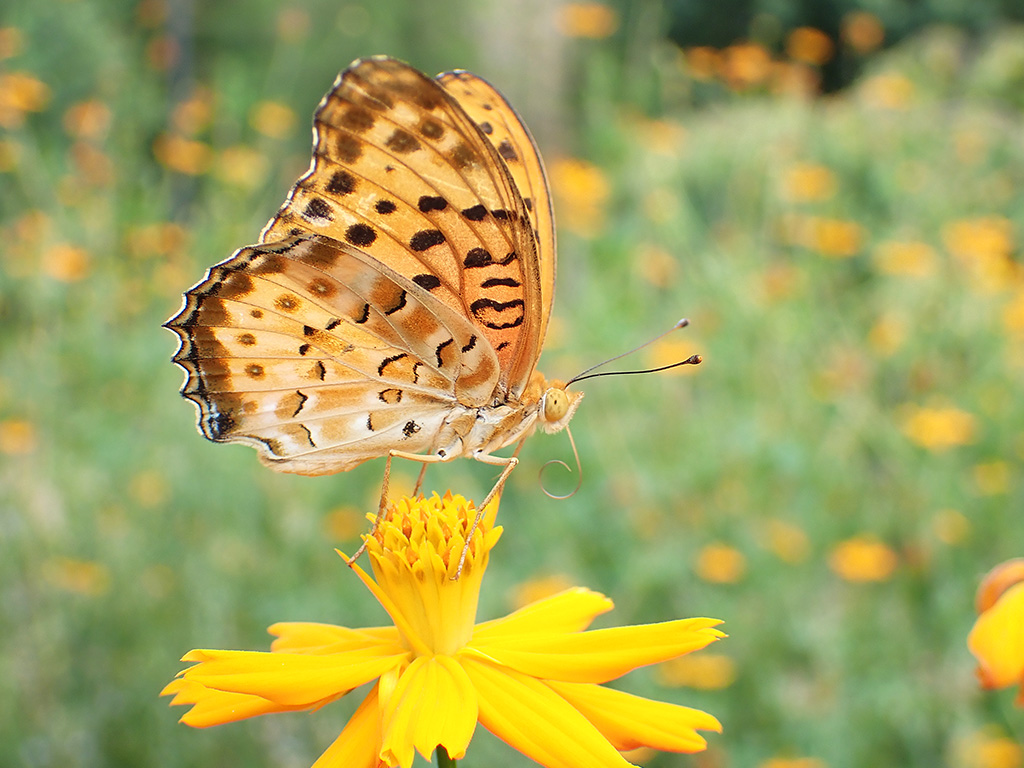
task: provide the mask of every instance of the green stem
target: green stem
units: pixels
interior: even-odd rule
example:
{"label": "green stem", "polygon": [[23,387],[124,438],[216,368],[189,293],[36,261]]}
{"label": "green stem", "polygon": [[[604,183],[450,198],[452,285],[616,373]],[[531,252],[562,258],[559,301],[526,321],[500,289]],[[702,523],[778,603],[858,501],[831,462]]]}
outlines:
{"label": "green stem", "polygon": [[444,747],[439,745],[436,749],[435,755],[436,755],[438,768],[456,768],[457,761],[449,757]]}

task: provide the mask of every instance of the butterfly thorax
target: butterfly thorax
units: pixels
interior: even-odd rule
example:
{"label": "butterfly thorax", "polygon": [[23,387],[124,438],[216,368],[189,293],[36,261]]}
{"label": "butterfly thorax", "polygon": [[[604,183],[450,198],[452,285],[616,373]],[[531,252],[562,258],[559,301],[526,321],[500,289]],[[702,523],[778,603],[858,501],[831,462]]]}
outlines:
{"label": "butterfly thorax", "polygon": [[559,381],[548,382],[541,373],[535,372],[519,403],[510,403],[497,399],[493,404],[476,407],[462,406],[454,409],[443,425],[438,435],[436,453],[444,458],[469,457],[480,454],[491,454],[528,436],[539,427],[546,433],[555,433],[565,428],[583,396],[581,392],[567,392],[563,383]]}

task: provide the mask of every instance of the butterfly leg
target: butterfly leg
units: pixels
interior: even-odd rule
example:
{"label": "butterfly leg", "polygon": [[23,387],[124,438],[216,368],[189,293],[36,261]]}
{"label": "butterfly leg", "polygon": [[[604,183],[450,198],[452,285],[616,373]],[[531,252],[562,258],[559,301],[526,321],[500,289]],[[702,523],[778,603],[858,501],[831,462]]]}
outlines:
{"label": "butterfly leg", "polygon": [[487,464],[504,467],[498,479],[481,504],[477,505],[477,514],[466,536],[465,542],[453,580],[457,580],[460,576],[468,551],[469,545],[474,534],[477,529],[487,507],[496,495],[500,494],[507,478],[519,462],[518,458],[514,455],[510,457],[500,457],[482,453],[473,455],[477,460]]}
{"label": "butterfly leg", "polygon": [[420,492],[423,482],[428,465],[428,463],[424,462],[419,473],[413,492],[413,496],[418,496]]}
{"label": "butterfly leg", "polygon": [[388,452],[382,484],[381,494],[377,513],[372,528],[362,544],[352,557],[348,559],[347,564],[352,565],[362,554],[366,549],[369,536],[373,536],[382,521],[387,504],[392,460],[396,457],[419,462],[423,465],[417,485],[417,494],[425,469],[428,464],[444,462],[451,459],[433,454],[424,455],[411,453],[393,449]]}

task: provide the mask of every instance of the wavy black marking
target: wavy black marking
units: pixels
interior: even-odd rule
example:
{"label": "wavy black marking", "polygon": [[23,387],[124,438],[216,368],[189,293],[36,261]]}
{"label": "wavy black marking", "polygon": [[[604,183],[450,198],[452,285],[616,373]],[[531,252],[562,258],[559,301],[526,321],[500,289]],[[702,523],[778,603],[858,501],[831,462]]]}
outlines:
{"label": "wavy black marking", "polygon": [[326,374],[326,369],[322,361],[318,361],[315,367],[319,380],[324,381]]}
{"label": "wavy black marking", "polygon": [[476,335],[472,335],[467,343],[461,349],[462,353],[466,353],[470,351],[475,347],[477,339]]}
{"label": "wavy black marking", "polygon": [[298,390],[296,390],[296,394],[298,395],[300,399],[298,404],[295,410],[292,415],[292,418],[296,417],[302,409],[305,404],[309,398],[305,394]]}
{"label": "wavy black marking", "polygon": [[342,322],[340,318],[332,318],[325,326],[326,331],[330,331],[337,327]]}
{"label": "wavy black marking", "polygon": [[396,305],[383,313],[386,315],[390,315],[404,308],[407,303],[407,291],[402,290]]}
{"label": "wavy black marking", "polygon": [[486,280],[481,284],[481,288],[489,288],[501,286],[512,287],[514,288],[521,287],[521,283],[513,277],[505,277],[503,278],[490,278]]}
{"label": "wavy black marking", "polygon": [[448,340],[443,342],[438,345],[435,351],[437,362],[439,368],[443,366],[442,353],[443,350],[454,343],[454,338],[449,338]]}
{"label": "wavy black marking", "polygon": [[479,298],[470,305],[471,312],[482,322],[485,327],[495,330],[502,330],[521,326],[525,318],[522,313],[512,321],[505,323],[499,323],[483,320],[481,316],[488,309],[500,314],[515,308],[524,309],[524,303],[522,299],[515,299],[505,302],[501,302],[488,298]]}
{"label": "wavy black marking", "polygon": [[363,324],[367,322],[369,318],[370,314],[370,307],[368,303],[363,305],[364,306],[362,315],[353,322],[359,324]]}
{"label": "wavy black marking", "polygon": [[[408,356],[405,352],[400,354],[385,358],[378,367],[378,375],[382,377],[384,376],[384,369],[390,364],[398,361]],[[414,370],[415,372],[415,365]]]}

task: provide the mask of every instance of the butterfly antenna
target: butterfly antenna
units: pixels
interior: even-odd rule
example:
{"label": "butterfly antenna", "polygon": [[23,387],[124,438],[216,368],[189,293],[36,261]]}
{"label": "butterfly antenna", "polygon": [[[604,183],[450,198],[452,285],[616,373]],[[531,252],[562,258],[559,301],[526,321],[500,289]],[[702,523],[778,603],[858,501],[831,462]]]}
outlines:
{"label": "butterfly antenna", "polygon": [[578,492],[582,484],[583,479],[582,466],[575,442],[568,425],[565,429],[568,436],[577,466],[578,474],[578,480],[574,489],[567,494],[561,495],[553,494],[545,488],[543,478],[544,471],[552,464],[561,465],[571,473],[571,467],[563,461],[559,459],[554,459],[550,460],[543,465],[538,473],[538,477],[542,490],[549,498],[561,500],[570,498]]}
{"label": "butterfly antenna", "polygon": [[700,364],[701,360],[700,355],[694,355],[682,361],[661,367],[651,369],[616,372],[591,373],[596,370],[617,360],[632,354],[658,341],[676,330],[688,326],[690,321],[686,318],[682,318],[668,330],[656,336],[633,349],[615,356],[584,370],[566,383],[566,388],[573,383],[600,376],[627,374],[651,373],[669,369],[684,365]]}

